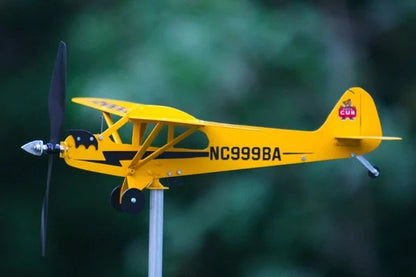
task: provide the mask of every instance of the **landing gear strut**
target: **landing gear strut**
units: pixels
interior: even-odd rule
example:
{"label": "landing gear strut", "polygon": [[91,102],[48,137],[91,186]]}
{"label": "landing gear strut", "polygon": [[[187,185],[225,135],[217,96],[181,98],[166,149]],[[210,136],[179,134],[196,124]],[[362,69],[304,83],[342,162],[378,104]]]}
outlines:
{"label": "landing gear strut", "polygon": [[368,169],[368,173],[369,177],[374,178],[378,177],[380,175],[380,171],[378,167],[374,166],[366,159],[362,156],[360,155],[356,155],[353,153],[351,153],[351,157],[355,157],[358,161]]}

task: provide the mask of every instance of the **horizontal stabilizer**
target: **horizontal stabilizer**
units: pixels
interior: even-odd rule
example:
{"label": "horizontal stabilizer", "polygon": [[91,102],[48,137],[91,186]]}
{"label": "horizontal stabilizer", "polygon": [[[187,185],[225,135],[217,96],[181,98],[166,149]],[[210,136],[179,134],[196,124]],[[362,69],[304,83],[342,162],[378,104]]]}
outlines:
{"label": "horizontal stabilizer", "polygon": [[377,136],[343,136],[341,137],[335,137],[336,139],[341,140],[402,140],[402,138],[400,137],[395,137]]}

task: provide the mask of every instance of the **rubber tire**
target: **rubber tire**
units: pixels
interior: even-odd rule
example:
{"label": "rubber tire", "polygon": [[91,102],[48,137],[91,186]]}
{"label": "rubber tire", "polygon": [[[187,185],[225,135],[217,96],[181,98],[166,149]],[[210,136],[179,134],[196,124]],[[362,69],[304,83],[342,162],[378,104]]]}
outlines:
{"label": "rubber tire", "polygon": [[374,165],[375,170],[376,168],[379,173],[376,177],[371,171],[368,171],[368,176],[373,179],[374,179],[380,176],[381,173],[379,168],[375,166]]}
{"label": "rubber tire", "polygon": [[[138,213],[143,210],[145,203],[145,199],[144,194],[141,190],[134,188],[130,188],[132,189],[128,189],[123,193],[121,207],[122,211],[130,214],[134,214]],[[132,199],[136,199],[133,202]]]}
{"label": "rubber tire", "polygon": [[121,186],[118,186],[114,188],[111,193],[111,205],[116,211],[121,212],[123,211],[121,205],[119,201],[120,200],[120,196]]}

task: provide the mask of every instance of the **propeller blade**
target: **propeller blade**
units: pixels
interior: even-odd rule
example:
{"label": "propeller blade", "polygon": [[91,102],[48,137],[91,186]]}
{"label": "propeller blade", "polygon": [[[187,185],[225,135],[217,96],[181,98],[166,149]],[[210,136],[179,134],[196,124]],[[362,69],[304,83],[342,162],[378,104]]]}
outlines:
{"label": "propeller blade", "polygon": [[50,143],[56,144],[58,141],[64,117],[65,107],[66,81],[67,61],[66,44],[61,40],[59,47],[54,68],[52,75],[50,87],[49,92],[49,98],[48,103],[50,122]]}
{"label": "propeller blade", "polygon": [[48,164],[47,179],[45,193],[42,207],[41,218],[41,236],[42,250],[42,254],[43,258],[45,256],[46,246],[47,228],[48,210],[49,191],[50,189],[51,176],[53,163],[53,156],[49,154],[48,160]]}
{"label": "propeller blade", "polygon": [[[50,84],[48,104],[50,123],[50,141],[46,145],[46,149],[49,154],[59,152],[59,145],[57,145],[63,123],[65,108],[66,81],[67,61],[67,56],[66,45],[62,40],[59,45],[59,46]],[[49,155],[48,160],[47,180],[41,215],[41,232],[42,256],[45,256],[46,247],[47,229],[48,210],[49,192],[50,188],[53,163],[53,155]],[[25,151],[30,150],[31,146],[25,145]],[[35,152],[39,148],[36,144],[34,151],[31,152]]]}

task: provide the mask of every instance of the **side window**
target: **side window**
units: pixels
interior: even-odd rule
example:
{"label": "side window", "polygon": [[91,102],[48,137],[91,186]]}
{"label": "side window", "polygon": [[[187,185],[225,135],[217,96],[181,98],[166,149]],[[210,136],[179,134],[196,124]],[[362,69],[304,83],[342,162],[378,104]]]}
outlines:
{"label": "side window", "polygon": [[[161,147],[165,145],[170,141],[187,132],[190,128],[184,126],[164,125],[158,132],[156,136],[151,143],[150,146],[157,147]],[[195,149],[207,149],[209,142],[207,136],[202,131],[196,130],[182,140],[177,143],[173,146],[174,148]],[[151,134],[157,127],[157,123],[140,123],[136,122],[133,128],[133,144],[137,144],[141,145],[148,139]]]}
{"label": "side window", "polygon": [[[209,144],[209,142],[208,138],[205,133],[199,130],[197,130],[174,146],[176,148],[195,149],[202,150],[207,148]],[[188,128],[177,126],[175,126],[175,137],[186,131]]]}
{"label": "side window", "polygon": [[[159,147],[160,147],[166,144],[167,142],[168,126],[164,125],[157,135],[153,141],[150,146]],[[155,128],[157,124],[153,123],[141,123],[141,128],[140,132],[144,132],[140,140],[139,144],[141,145],[144,143],[151,133]]]}
{"label": "side window", "polygon": [[128,122],[125,124],[120,128],[118,130],[119,135],[122,141],[122,143],[127,144],[131,144],[132,142],[132,137],[133,123],[129,122]]}

